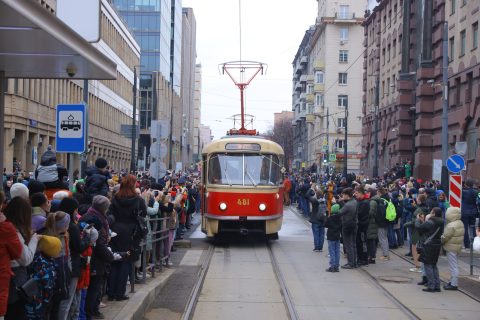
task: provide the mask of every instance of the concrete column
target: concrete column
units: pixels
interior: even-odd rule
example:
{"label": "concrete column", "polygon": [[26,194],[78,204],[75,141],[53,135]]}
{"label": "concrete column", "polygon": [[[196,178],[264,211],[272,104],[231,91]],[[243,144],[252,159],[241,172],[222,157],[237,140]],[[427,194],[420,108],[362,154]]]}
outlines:
{"label": "concrete column", "polygon": [[9,129],[5,129],[4,144],[4,153],[3,151],[4,157],[3,155],[4,163],[4,167],[8,173],[11,173],[13,168],[14,147],[11,143],[11,142],[14,137],[14,132],[15,130],[11,128],[7,128]]}

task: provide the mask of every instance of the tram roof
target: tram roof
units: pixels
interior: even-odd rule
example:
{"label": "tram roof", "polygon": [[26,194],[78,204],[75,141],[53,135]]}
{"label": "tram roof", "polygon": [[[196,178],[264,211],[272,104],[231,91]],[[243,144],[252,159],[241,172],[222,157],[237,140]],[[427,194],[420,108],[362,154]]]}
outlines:
{"label": "tram roof", "polygon": [[260,151],[256,151],[242,150],[245,152],[263,153],[284,154],[284,152],[281,146],[275,142],[267,139],[261,136],[249,136],[238,135],[234,136],[225,136],[220,139],[213,141],[204,147],[201,154],[205,154],[218,152],[222,152],[226,151],[226,145],[234,143],[254,144],[258,144],[262,147]]}

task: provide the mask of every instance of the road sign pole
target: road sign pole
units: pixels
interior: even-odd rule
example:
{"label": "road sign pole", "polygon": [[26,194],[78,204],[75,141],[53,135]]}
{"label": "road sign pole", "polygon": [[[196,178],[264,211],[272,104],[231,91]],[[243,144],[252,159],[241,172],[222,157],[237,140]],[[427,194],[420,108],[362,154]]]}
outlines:
{"label": "road sign pole", "polygon": [[69,167],[68,165],[69,181],[69,190],[72,190],[73,188],[73,182],[74,164],[74,155],[73,153],[69,153],[68,156],[69,161],[68,159]]}

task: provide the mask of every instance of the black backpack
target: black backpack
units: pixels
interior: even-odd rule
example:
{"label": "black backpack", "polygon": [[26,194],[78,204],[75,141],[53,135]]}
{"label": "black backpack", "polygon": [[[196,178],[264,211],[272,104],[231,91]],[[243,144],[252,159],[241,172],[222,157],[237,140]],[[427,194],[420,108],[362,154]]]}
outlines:
{"label": "black backpack", "polygon": [[375,221],[379,226],[385,224],[386,211],[386,207],[385,202],[383,199],[378,199],[380,200],[375,200],[377,204],[377,208],[375,217]]}

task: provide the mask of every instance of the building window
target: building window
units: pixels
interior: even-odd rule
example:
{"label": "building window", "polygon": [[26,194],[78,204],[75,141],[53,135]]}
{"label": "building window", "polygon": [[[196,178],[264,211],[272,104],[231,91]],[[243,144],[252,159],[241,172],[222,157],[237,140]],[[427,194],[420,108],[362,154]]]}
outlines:
{"label": "building window", "polygon": [[324,98],[323,94],[316,94],[316,106],[322,106],[323,108],[324,104]]}
{"label": "building window", "polygon": [[449,52],[450,54],[449,61],[452,61],[454,59],[455,51],[455,41],[454,37],[451,37],[449,40],[450,52]]}
{"label": "building window", "polygon": [[339,50],[339,62],[348,62],[348,50]]}
{"label": "building window", "polygon": [[387,48],[387,61],[390,62],[391,54],[391,45],[389,44]]}
{"label": "building window", "polygon": [[308,94],[312,94],[314,90],[314,86],[311,84],[310,83],[307,87],[307,92]]}
{"label": "building window", "polygon": [[315,74],[315,83],[320,84],[324,84],[324,72],[322,71],[316,71]]}
{"label": "building window", "polygon": [[477,22],[472,25],[472,50],[477,48],[478,46],[478,22]]}
{"label": "building window", "polygon": [[392,57],[395,57],[396,55],[396,40],[397,39],[393,40],[392,49]]}
{"label": "building window", "polygon": [[347,41],[348,39],[348,28],[344,27],[340,28],[340,40],[343,41]]}
{"label": "building window", "polygon": [[345,118],[337,118],[337,127],[340,128],[345,128],[345,124],[346,124]]}
{"label": "building window", "polygon": [[467,0],[462,0],[462,7],[466,5],[467,4]]}
{"label": "building window", "polygon": [[382,50],[382,65],[384,65],[386,60],[386,50],[384,47]]}
{"label": "building window", "polygon": [[398,42],[399,46],[399,54],[403,53],[402,52],[402,35],[400,35],[399,38]]}
{"label": "building window", "polygon": [[339,16],[340,19],[349,19],[349,6],[347,5],[340,5]]}
{"label": "building window", "polygon": [[338,98],[338,106],[341,107],[348,107],[348,96],[346,95],[339,95]]}
{"label": "building window", "polygon": [[452,16],[455,12],[456,8],[456,0],[450,0],[451,9],[450,13]]}
{"label": "building window", "polygon": [[337,149],[343,149],[344,147],[344,140],[342,139],[337,139],[335,145]]}
{"label": "building window", "polygon": [[347,73],[340,73],[339,72],[338,83],[342,85],[346,85],[347,83]]}
{"label": "building window", "polygon": [[463,29],[460,33],[460,56],[463,56],[465,54],[466,46],[466,31],[464,30]]}

